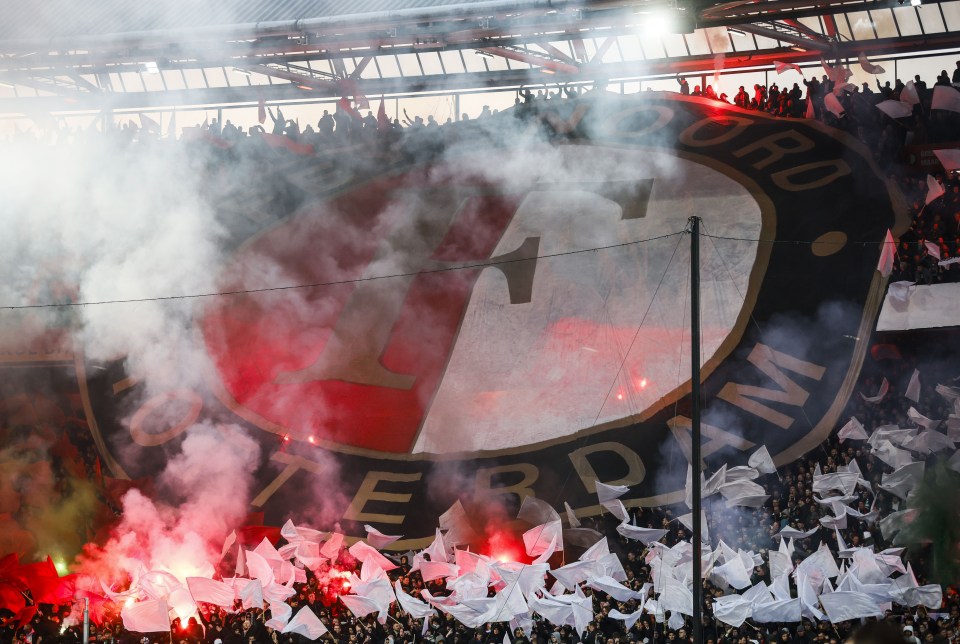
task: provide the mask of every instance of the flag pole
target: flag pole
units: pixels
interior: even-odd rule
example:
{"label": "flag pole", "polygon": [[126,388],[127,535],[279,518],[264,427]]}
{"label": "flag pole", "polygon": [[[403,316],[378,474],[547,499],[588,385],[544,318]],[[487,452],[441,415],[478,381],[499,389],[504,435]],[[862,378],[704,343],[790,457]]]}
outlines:
{"label": "flag pole", "polygon": [[691,246],[691,416],[691,467],[693,546],[693,639],[695,644],[703,644],[702,614],[702,557],[701,553],[702,531],[701,449],[700,388],[701,383],[700,362],[700,257],[699,241],[701,219],[695,216],[690,218]]}
{"label": "flag pole", "polygon": [[89,640],[89,598],[84,596],[83,626],[83,644],[88,644]]}

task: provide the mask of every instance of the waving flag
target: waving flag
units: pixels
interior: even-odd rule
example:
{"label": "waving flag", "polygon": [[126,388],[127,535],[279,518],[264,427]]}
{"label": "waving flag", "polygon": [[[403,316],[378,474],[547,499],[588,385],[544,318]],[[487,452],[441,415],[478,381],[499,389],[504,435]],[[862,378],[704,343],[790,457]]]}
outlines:
{"label": "waving flag", "polygon": [[385,102],[382,98],[377,113],[377,118],[378,130],[383,131],[390,129],[390,121],[387,115],[385,104]]}
{"label": "waving flag", "polygon": [[943,110],[955,112],[960,112],[960,92],[953,87],[941,85],[934,86],[931,108],[935,110]]}
{"label": "waving flag", "polygon": [[920,98],[913,81],[908,81],[905,85],[900,94],[900,101],[910,105],[915,105],[920,103]]}
{"label": "waving flag", "polygon": [[927,175],[927,185],[928,189],[925,204],[928,205],[945,194],[945,188],[931,175]]}
{"label": "waving flag", "polygon": [[849,421],[839,430],[838,437],[841,443],[848,439],[857,440],[865,440],[869,437],[863,426],[857,418],[851,417]]}
{"label": "waving flag", "polygon": [[861,52],[858,59],[861,68],[867,73],[875,75],[885,73],[885,69],[881,66],[873,64],[868,60],[865,53]]}
{"label": "waving flag", "polygon": [[794,70],[803,75],[802,69],[798,65],[790,63],[779,61],[774,61],[774,65],[778,74],[781,74],[788,70]]}
{"label": "waving flag", "polygon": [[776,467],[772,459],[766,446],[764,445],[748,457],[748,465],[754,468],[763,474],[776,473]]}
{"label": "waving flag", "polygon": [[899,101],[889,100],[879,102],[876,106],[881,112],[894,119],[905,118],[912,116],[912,108],[905,103]]}
{"label": "waving flag", "polygon": [[866,593],[845,591],[825,593],[819,596],[820,603],[832,624],[865,617],[878,617],[883,615],[878,603]]}
{"label": "waving flag", "polygon": [[124,628],[128,631],[139,633],[161,632],[170,631],[171,622],[169,615],[169,608],[164,600],[147,600],[122,606],[121,615]]}
{"label": "waving flag", "polygon": [[948,172],[960,170],[960,150],[952,149],[946,149],[942,150],[934,150],[933,152],[944,168]]}
{"label": "waving flag", "polygon": [[308,606],[303,606],[294,617],[281,632],[284,634],[291,633],[296,633],[302,635],[310,640],[315,640],[327,633],[327,629],[324,625]]}
{"label": "waving flag", "polygon": [[373,527],[365,524],[364,527],[367,534],[367,542],[375,548],[382,549],[398,540],[402,536],[386,535]]}
{"label": "waving flag", "polygon": [[195,602],[200,602],[209,603],[223,608],[232,609],[236,594],[234,588],[223,582],[208,578],[196,577],[188,577],[186,580],[191,595]]}

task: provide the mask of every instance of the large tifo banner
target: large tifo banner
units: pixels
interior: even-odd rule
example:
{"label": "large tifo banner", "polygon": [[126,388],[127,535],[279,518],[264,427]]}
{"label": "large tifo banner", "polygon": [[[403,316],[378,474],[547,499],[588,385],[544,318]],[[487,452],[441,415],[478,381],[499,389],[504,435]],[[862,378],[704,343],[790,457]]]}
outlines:
{"label": "large tifo banner", "polygon": [[[485,120],[411,134],[383,159],[362,148],[234,171],[252,173],[243,190],[224,197],[219,207],[237,211],[217,285],[222,295],[193,301],[193,338],[211,366],[201,385],[151,393],[124,371],[123,360],[92,362],[77,341],[70,352],[8,354],[1,378],[28,388],[52,380],[81,406],[106,476],[121,479],[155,478],[195,424],[213,423],[227,445],[240,434],[256,437],[261,449],[250,506],[276,525],[288,517],[309,517],[358,535],[366,522],[389,534],[404,534],[400,549],[432,535],[438,516],[459,498],[467,508],[492,503],[514,508],[529,494],[584,517],[599,514],[594,481],[632,486],[626,506],[682,503],[690,443],[690,217],[700,217],[704,459],[711,466],[740,464],[763,444],[781,465],[816,447],[832,431],[854,383],[883,291],[875,269],[885,231],[894,226],[896,197],[863,147],[842,133],[805,120],[777,119],[691,97],[653,93],[633,96],[592,96],[533,107],[523,120],[507,113]],[[273,198],[270,182],[285,183],[296,199]]]}

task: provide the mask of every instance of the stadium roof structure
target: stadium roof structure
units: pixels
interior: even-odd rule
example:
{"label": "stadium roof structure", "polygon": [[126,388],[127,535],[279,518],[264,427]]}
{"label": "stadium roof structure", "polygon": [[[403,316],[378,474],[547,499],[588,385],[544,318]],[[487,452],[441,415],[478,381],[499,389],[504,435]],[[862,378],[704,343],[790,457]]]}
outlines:
{"label": "stadium roof structure", "polygon": [[362,95],[374,96],[641,78],[712,70],[717,54],[724,54],[724,69],[764,69],[777,61],[855,60],[859,54],[887,56],[916,52],[946,51],[960,47],[960,3],[911,0],[571,0],[158,0],[151,2],[52,0],[25,3],[3,0],[0,28],[0,113],[57,112],[110,109],[127,110],[190,105],[232,104]]}

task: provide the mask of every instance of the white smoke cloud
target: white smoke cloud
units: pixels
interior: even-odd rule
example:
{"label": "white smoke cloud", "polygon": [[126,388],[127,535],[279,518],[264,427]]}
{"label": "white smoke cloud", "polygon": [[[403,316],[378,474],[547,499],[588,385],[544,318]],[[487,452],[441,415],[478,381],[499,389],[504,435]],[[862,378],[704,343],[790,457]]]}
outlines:
{"label": "white smoke cloud", "polygon": [[[0,189],[6,197],[0,208],[0,224],[7,233],[0,240],[0,271],[9,276],[0,287],[2,305],[44,304],[63,301],[67,292],[80,301],[154,298],[215,291],[214,276],[223,256],[219,247],[224,231],[213,209],[204,200],[198,171],[186,147],[155,144],[149,148],[100,143],[92,145],[64,145],[51,148],[34,144],[12,145],[0,159]],[[193,386],[205,371],[203,353],[194,349],[190,324],[192,301],[154,301],[44,310],[47,320],[76,318],[79,341],[90,360],[101,361],[125,357],[128,374],[147,383],[149,393],[157,393],[175,386]],[[55,285],[63,291],[56,298]]]}

